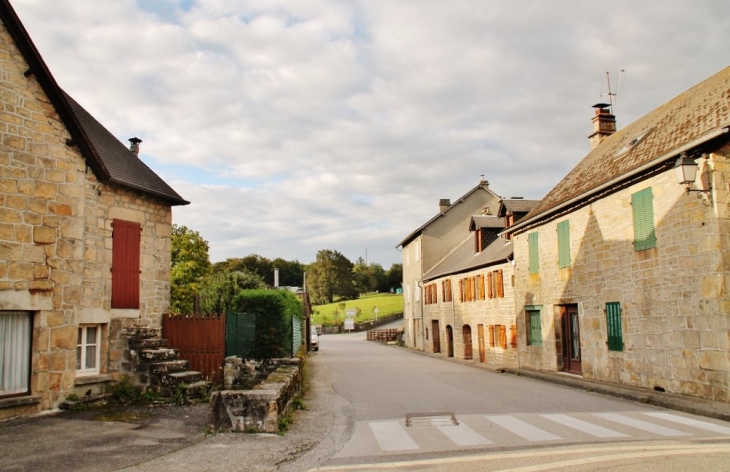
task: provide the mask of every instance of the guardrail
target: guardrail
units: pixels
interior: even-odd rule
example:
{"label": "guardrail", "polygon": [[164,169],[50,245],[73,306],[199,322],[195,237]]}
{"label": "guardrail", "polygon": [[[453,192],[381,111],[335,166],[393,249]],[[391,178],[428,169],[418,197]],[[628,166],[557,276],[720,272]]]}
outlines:
{"label": "guardrail", "polygon": [[374,341],[382,342],[397,341],[399,333],[399,329],[392,328],[391,329],[387,329],[369,330],[367,333],[367,340]]}

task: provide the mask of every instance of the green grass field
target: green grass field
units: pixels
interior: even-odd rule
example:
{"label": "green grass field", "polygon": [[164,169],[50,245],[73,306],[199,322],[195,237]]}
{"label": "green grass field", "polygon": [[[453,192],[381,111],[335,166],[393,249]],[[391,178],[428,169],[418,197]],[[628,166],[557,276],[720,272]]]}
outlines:
{"label": "green grass field", "polygon": [[[386,293],[384,294],[375,293],[364,295],[355,300],[351,300],[329,304],[313,306],[313,321],[314,325],[333,326],[337,324],[342,324],[347,317],[346,310],[352,309],[356,310],[355,322],[361,322],[370,320],[375,318],[375,308],[379,308],[378,318],[389,315],[403,312],[403,295]],[[341,304],[345,305],[343,310]]]}

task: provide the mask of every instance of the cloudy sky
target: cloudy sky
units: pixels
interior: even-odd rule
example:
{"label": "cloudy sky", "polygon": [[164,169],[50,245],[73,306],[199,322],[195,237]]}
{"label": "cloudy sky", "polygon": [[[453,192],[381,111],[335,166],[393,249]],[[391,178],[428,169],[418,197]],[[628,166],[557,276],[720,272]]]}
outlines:
{"label": "cloudy sky", "polygon": [[482,173],[498,195],[541,198],[588,152],[593,104],[608,100],[606,72],[610,72],[618,126],[624,126],[730,64],[730,3],[712,0],[517,1],[513,0],[466,1],[192,0],[10,0],[60,85],[123,142],[134,135],[143,139],[140,157],[192,204],[174,209],[173,222],[198,231],[209,243],[212,262],[252,254],[311,263],[319,249],[337,249],[353,261],[362,256],[387,268],[402,257],[395,247],[407,235],[437,213],[439,198],[456,199],[477,184]]}

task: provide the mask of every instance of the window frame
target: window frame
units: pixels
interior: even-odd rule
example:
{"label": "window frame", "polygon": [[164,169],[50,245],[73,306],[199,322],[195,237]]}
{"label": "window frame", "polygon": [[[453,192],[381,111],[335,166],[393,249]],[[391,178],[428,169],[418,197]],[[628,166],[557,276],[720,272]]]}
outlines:
{"label": "window frame", "polygon": [[[23,342],[17,344],[17,350],[6,359],[3,356],[3,361],[9,368],[9,374],[16,377],[15,380],[18,381],[18,388],[10,389],[5,394],[3,390],[0,390],[0,399],[26,396],[31,394],[34,317],[33,313],[20,310],[4,310],[0,313],[0,317],[7,316],[16,316],[27,319],[20,328],[20,330],[8,330],[6,336],[15,341],[21,340]],[[2,378],[7,378],[3,364],[0,364],[0,388],[12,387],[12,385],[5,386],[2,382]],[[6,344],[4,337],[0,339],[2,346]]]}
{"label": "window frame", "polygon": [[[77,362],[76,375],[79,377],[96,375],[100,375],[101,349],[101,342],[102,324],[81,324],[78,326],[77,347]],[[88,362],[87,353],[88,348],[93,346],[95,348],[94,355],[94,367],[84,367]],[[89,328],[96,328],[96,335],[93,343],[90,343],[88,338]]]}
{"label": "window frame", "polygon": [[639,251],[655,248],[657,240],[656,235],[656,228],[654,219],[653,202],[653,194],[652,187],[648,187],[632,194],[631,195],[631,200],[633,224],[634,236],[634,250]]}
{"label": "window frame", "polygon": [[[541,314],[542,310],[542,306],[536,305],[525,306],[526,332],[526,341],[528,346],[543,346],[542,331],[542,318]],[[539,337],[535,335],[539,333]]]}
{"label": "window frame", "polygon": [[607,327],[606,329],[607,335],[607,346],[609,351],[623,352],[624,345],[623,341],[622,318],[622,310],[620,302],[606,302],[606,307],[605,307]]}
{"label": "window frame", "polygon": [[535,231],[528,234],[528,244],[529,266],[529,273],[532,274],[539,273],[539,233]]}
{"label": "window frame", "polygon": [[558,264],[559,268],[567,268],[571,266],[570,241],[570,227],[569,220],[565,220],[557,223],[557,227],[558,255]]}

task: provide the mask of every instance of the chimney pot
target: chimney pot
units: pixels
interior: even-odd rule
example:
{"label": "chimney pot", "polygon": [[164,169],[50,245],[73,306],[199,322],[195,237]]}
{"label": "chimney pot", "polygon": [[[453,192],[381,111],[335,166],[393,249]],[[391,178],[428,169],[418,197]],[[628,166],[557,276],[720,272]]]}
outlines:
{"label": "chimney pot", "polygon": [[139,145],[142,141],[142,140],[136,137],[134,137],[129,139],[130,143],[130,151],[136,155],[140,154],[139,153]]}
{"label": "chimney pot", "polygon": [[616,132],[616,119],[609,109],[611,105],[604,103],[599,103],[592,106],[595,110],[595,114],[592,119],[594,128],[593,133],[588,137],[591,145],[591,149],[593,149],[599,145],[602,140]]}
{"label": "chimney pot", "polygon": [[449,208],[451,205],[450,199],[440,199],[439,202],[439,211],[442,212]]}

